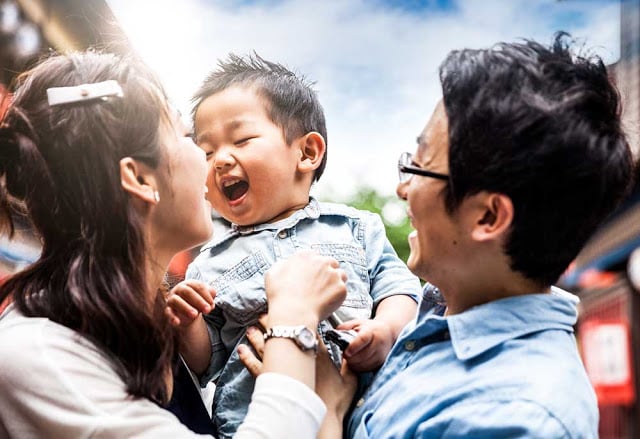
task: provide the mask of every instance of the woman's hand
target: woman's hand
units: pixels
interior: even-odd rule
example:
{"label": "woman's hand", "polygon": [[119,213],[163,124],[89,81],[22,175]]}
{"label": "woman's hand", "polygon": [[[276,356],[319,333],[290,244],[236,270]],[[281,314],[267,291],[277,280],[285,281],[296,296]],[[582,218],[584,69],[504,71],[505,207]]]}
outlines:
{"label": "woman's hand", "polygon": [[[330,357],[325,345],[321,341],[315,363],[315,390],[327,407],[327,412],[318,435],[319,439],[342,437],[343,423],[344,418],[350,406],[357,387],[357,377],[349,368],[345,360],[339,373]],[[265,367],[261,360],[264,354],[265,344],[262,331],[256,327],[250,327],[247,331],[247,337],[255,350],[256,354],[247,346],[242,344],[238,346],[239,357],[250,373],[255,377],[262,373]],[[287,358],[279,357],[279,362],[288,364]],[[314,363],[309,363],[308,367],[312,368]],[[281,374],[287,371],[280,371]],[[304,354],[309,359],[309,355]]]}
{"label": "woman's hand", "polygon": [[[316,361],[316,392],[326,404],[330,414],[343,418],[350,406],[357,387],[357,377],[349,368],[344,360],[340,371],[338,371],[331,359],[325,345],[321,340]],[[262,373],[263,365],[261,360],[264,354],[265,343],[262,331],[256,327],[250,327],[247,331],[247,337],[255,350],[256,354],[247,346],[242,344],[238,346],[239,357],[250,373],[255,377]]]}
{"label": "woman's hand", "polygon": [[319,321],[325,318],[340,306],[346,296],[346,274],[335,259],[317,254],[311,251],[302,251],[295,254],[286,260],[279,261],[270,268],[265,277],[265,285],[268,301],[268,325],[305,325],[311,328],[315,327]]}

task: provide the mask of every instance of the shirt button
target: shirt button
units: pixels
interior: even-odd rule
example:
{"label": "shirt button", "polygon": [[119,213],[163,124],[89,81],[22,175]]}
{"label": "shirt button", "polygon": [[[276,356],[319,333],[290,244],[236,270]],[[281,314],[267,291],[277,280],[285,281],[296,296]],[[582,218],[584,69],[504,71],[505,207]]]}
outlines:
{"label": "shirt button", "polygon": [[366,399],[362,398],[357,401],[356,406],[357,407],[359,408],[360,407],[364,404],[365,400]]}
{"label": "shirt button", "polygon": [[404,346],[407,351],[413,351],[415,348],[415,343],[413,340],[409,340],[404,343]]}
{"label": "shirt button", "polygon": [[279,238],[283,239],[287,237],[287,231],[285,230],[283,230],[279,232],[278,235]]}

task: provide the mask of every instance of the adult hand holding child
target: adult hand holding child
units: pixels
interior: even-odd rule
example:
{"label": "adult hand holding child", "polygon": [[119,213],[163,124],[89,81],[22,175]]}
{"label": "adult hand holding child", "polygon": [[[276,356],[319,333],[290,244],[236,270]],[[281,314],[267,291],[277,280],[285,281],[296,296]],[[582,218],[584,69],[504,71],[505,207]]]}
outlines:
{"label": "adult hand holding child", "polygon": [[[307,251],[299,251],[286,260],[279,261],[268,270],[265,279],[265,287],[270,311],[259,321],[266,329],[284,326],[303,326],[315,332],[320,320],[324,319],[341,305],[346,295],[346,274],[335,259]],[[342,429],[342,421],[347,411],[356,388],[356,377],[344,363],[340,373],[334,368],[325,346],[321,344],[317,357],[300,349],[292,340],[284,338],[273,338],[269,339],[270,349],[265,352],[265,341],[262,331],[250,326],[247,332],[248,339],[256,350],[257,356],[245,345],[239,345],[238,350],[240,358],[252,375],[256,376],[263,373],[284,373],[300,381],[316,391],[327,406],[327,414],[319,437],[334,437]],[[195,281],[185,281],[174,288],[168,297],[166,313],[172,324],[182,332],[199,332],[199,336],[207,337],[206,329],[199,318],[200,313],[212,311],[215,292],[203,283]],[[260,418],[261,408],[259,404],[253,419]],[[181,348],[183,356],[189,351],[188,343]],[[286,362],[278,361],[283,358],[288,358]],[[240,431],[249,432],[241,427]]]}

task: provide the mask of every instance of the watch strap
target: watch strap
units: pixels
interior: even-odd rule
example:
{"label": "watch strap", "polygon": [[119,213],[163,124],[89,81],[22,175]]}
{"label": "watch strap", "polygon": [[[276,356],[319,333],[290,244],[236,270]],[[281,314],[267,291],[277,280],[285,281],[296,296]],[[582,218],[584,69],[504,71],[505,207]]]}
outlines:
{"label": "watch strap", "polygon": [[278,325],[267,329],[263,336],[265,341],[274,338],[285,338],[294,341],[299,348],[304,351],[312,351],[317,354],[318,342],[313,332],[303,325],[295,326],[286,326]]}

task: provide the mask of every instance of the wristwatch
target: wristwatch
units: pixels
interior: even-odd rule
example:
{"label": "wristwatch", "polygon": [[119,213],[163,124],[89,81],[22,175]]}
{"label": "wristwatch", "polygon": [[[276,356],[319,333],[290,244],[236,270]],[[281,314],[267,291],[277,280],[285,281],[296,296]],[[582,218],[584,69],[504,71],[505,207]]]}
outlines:
{"label": "wristwatch", "polygon": [[264,335],[264,341],[268,340],[272,338],[287,338],[293,340],[302,351],[313,351],[314,354],[317,353],[318,345],[318,341],[313,331],[302,325],[298,326],[275,326],[268,329]]}

